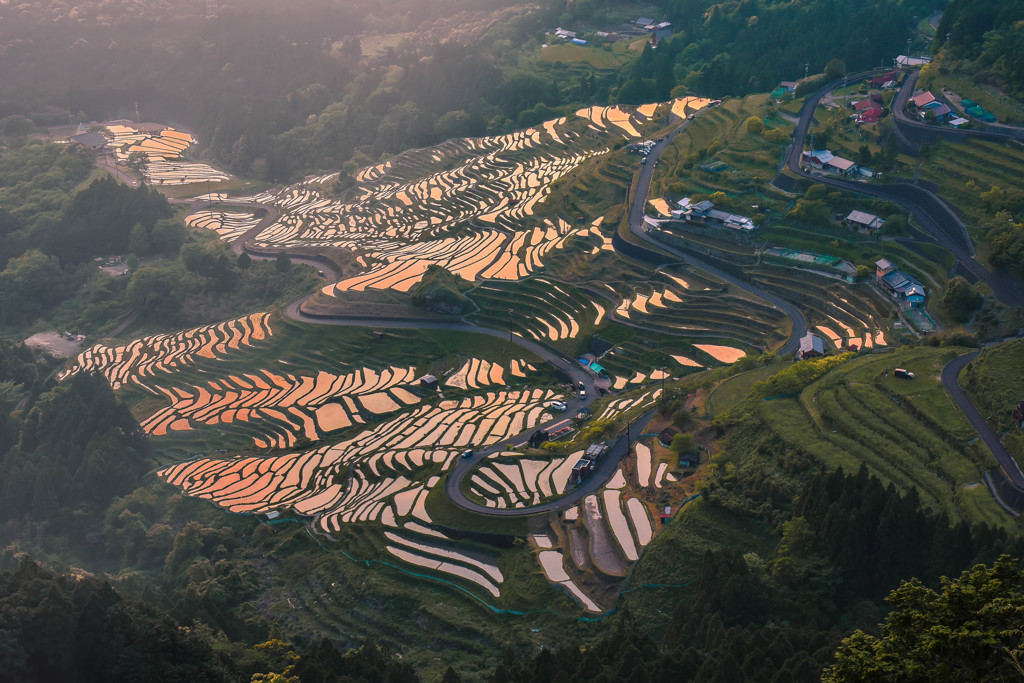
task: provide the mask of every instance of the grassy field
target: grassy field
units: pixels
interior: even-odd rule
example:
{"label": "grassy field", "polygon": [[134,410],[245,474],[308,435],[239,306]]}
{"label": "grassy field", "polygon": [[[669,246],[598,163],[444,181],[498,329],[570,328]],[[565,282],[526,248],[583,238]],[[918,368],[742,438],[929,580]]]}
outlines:
{"label": "grassy field", "polygon": [[618,70],[630,63],[639,55],[639,51],[631,49],[629,41],[620,41],[609,46],[591,45],[579,45],[568,43],[552,44],[536,53],[530,58],[537,63],[554,66],[561,65],[585,65],[597,70]]}
{"label": "grassy field", "polygon": [[754,384],[776,374],[790,364],[786,362],[781,364],[775,363],[735,375],[718,384],[707,397],[706,406],[708,417],[714,418],[725,414],[749,395]]}
{"label": "grassy field", "polygon": [[[765,185],[776,173],[780,163],[780,148],[786,146],[770,142],[760,135],[747,134],[746,122],[749,117],[763,118],[767,111],[767,128],[780,130],[788,137],[792,132],[792,125],[778,114],[772,101],[765,109],[767,94],[757,94],[741,98],[733,98],[699,116],[673,143],[662,155],[652,183],[651,196],[668,196],[673,201],[694,192],[709,193],[721,191],[737,200],[738,205],[757,204],[762,208],[766,206],[776,213],[783,211],[788,203],[786,199],[769,191]],[[700,165],[718,161],[727,166],[716,172],[702,170]]]}
{"label": "grassy field", "polygon": [[[1009,527],[1013,524],[991,497],[982,496],[975,485],[981,482],[981,472],[995,464],[991,454],[976,442],[976,434],[942,386],[938,376],[943,366],[960,353],[959,349],[909,348],[890,354],[865,355],[842,365],[804,390],[798,398],[775,399],[759,403],[759,412],[768,426],[789,443],[818,458],[828,466],[856,470],[863,461],[877,476],[903,490],[916,487],[925,506],[945,513],[952,521],[987,522]],[[917,375],[912,381],[898,379],[891,373],[894,367],[905,367]]]}
{"label": "grassy field", "polygon": [[962,385],[996,432],[1004,435],[1003,442],[1020,463],[1024,463],[1024,435],[1012,422],[1012,412],[1018,401],[1024,400],[1024,376],[1020,373],[1024,365],[1024,340],[1014,340],[983,350],[981,354],[965,368],[959,379]]}

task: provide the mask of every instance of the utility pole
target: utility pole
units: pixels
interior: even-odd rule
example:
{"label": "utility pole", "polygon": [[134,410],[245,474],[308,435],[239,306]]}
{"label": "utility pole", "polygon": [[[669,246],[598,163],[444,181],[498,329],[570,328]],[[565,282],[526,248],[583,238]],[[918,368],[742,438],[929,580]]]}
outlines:
{"label": "utility pole", "polygon": [[137,124],[140,124],[141,122],[140,118],[138,102],[136,100],[134,104],[135,105],[135,109]]}
{"label": "utility pole", "polygon": [[847,105],[847,87],[848,77],[844,74],[843,81],[844,102],[843,106],[844,110]]}
{"label": "utility pole", "polygon": [[805,80],[809,75],[809,63],[805,63]]}
{"label": "utility pole", "polygon": [[513,343],[512,324],[512,316],[513,310],[510,306],[508,309],[508,321],[509,341],[510,347]]}

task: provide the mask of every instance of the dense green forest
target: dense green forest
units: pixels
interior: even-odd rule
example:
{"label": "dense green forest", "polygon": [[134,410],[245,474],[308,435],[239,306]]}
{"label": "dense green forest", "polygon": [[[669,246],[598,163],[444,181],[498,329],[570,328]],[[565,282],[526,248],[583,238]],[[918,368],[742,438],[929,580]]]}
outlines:
{"label": "dense green forest", "polygon": [[[854,71],[890,61],[912,35],[915,17],[925,17],[942,3],[938,0],[877,0],[867,3],[818,0],[798,4],[768,0],[720,3],[703,0],[664,0],[657,5],[676,30],[675,36],[641,52],[629,67],[613,72],[537,68],[531,59],[556,25],[614,30],[622,19],[635,19],[615,3],[551,1],[535,8],[494,0],[472,2],[392,3],[384,21],[371,16],[376,6],[325,1],[304,3],[302,9],[262,2],[245,5],[227,3],[212,17],[157,7],[167,15],[161,23],[126,17],[85,26],[47,12],[17,12],[13,6],[0,6],[5,33],[0,74],[0,124],[18,130],[23,120],[42,126],[123,116],[133,118],[136,102],[146,118],[183,122],[196,130],[210,154],[240,176],[275,181],[289,180],[316,170],[330,171],[454,137],[504,133],[593,103],[663,101],[675,90],[714,96],[764,90],[783,80],[819,72],[835,57]],[[471,12],[482,28],[441,43],[428,28],[452,11]],[[371,54],[362,47],[367,32],[403,33],[409,38]],[[820,27],[843,26],[841,34]]]}
{"label": "dense green forest", "polygon": [[249,646],[197,621],[184,626],[164,612],[143,601],[122,595],[101,579],[91,576],[56,575],[26,558],[13,573],[0,572],[0,683],[161,681],[199,683],[262,681],[277,683],[405,682],[419,680],[411,667],[369,641],[344,653],[325,641],[314,642],[298,654],[280,640],[272,639]]}
{"label": "dense green forest", "polygon": [[[103,330],[137,310],[165,325],[183,326],[224,320],[310,289],[315,278],[311,268],[277,269],[273,263],[238,256],[207,231],[187,231],[164,195],[145,185],[133,189],[106,176],[87,182],[93,170],[93,156],[80,147],[32,141],[0,153],[0,328],[23,331],[44,316],[54,325],[90,334]],[[98,269],[93,258],[125,257],[131,276],[110,275]]]}
{"label": "dense green forest", "polygon": [[1024,3],[1020,0],[952,0],[944,13],[936,34],[933,50],[949,49],[945,59],[961,61],[970,66],[976,80],[1003,87],[1018,96],[1024,92],[1024,23]]}

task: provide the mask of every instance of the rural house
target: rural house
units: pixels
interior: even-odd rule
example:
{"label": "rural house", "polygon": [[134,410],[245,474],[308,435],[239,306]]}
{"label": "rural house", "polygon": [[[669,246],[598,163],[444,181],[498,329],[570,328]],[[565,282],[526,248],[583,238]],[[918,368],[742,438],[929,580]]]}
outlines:
{"label": "rural house", "polygon": [[927,296],[925,287],[914,278],[901,271],[890,261],[883,258],[876,262],[876,280],[885,292],[902,305],[918,308],[923,307]]}
{"label": "rural house", "polygon": [[930,91],[926,91],[914,96],[910,101],[919,109],[926,107],[936,102],[935,96]]}
{"label": "rural house", "polygon": [[896,80],[898,77],[898,72],[894,70],[878,76],[871,78],[868,82],[869,87],[874,88],[883,88],[889,83]]}
{"label": "rural house", "polygon": [[883,110],[876,106],[863,110],[855,121],[859,124],[868,124],[877,123],[883,114]]}
{"label": "rural house", "polygon": [[856,163],[847,159],[833,155],[829,150],[817,150],[815,151],[806,151],[802,153],[803,158],[809,165],[811,169],[829,173],[835,173],[843,175],[850,175],[856,172]]}
{"label": "rural house", "polygon": [[868,232],[881,230],[885,221],[877,216],[857,210],[853,210],[845,219],[847,224],[863,232]]}
{"label": "rural house", "polygon": [[1013,414],[1015,423],[1018,428],[1024,429],[1024,401],[1019,401],[1015,409]]}
{"label": "rural house", "polygon": [[716,209],[710,200],[704,200],[695,204],[690,204],[689,197],[677,202],[680,209],[672,211],[674,217],[689,222],[726,230],[749,232],[757,231],[757,225],[749,218]]}
{"label": "rural house", "polygon": [[823,339],[810,332],[800,339],[800,346],[797,355],[798,360],[803,360],[823,356],[825,352],[825,344]]}
{"label": "rural house", "polygon": [[107,138],[98,132],[85,132],[71,137],[69,141],[80,144],[93,151],[101,151],[107,146],[108,142]]}
{"label": "rural house", "polygon": [[939,103],[936,107],[927,107],[924,114],[925,118],[933,118],[938,121],[947,121],[953,118],[953,113],[948,105]]}

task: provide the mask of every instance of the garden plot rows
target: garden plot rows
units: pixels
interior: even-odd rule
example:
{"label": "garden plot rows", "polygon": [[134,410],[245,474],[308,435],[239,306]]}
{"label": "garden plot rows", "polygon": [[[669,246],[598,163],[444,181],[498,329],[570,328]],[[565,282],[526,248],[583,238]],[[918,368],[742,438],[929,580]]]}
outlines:
{"label": "garden plot rows", "polygon": [[250,346],[272,335],[268,313],[258,313],[232,320],[171,334],[161,334],[137,339],[127,344],[113,347],[98,343],[78,356],[73,366],[60,374],[62,380],[78,372],[93,372],[103,375],[115,390],[128,383],[136,384],[155,394],[156,390],[147,385],[143,378],[153,377],[158,373],[169,373],[196,362],[198,357],[211,359],[227,355],[232,350],[238,350],[243,346]]}
{"label": "garden plot rows", "polygon": [[327,533],[340,531],[343,524],[377,522],[389,527],[387,552],[404,562],[466,581],[495,595],[503,578],[494,563],[454,550],[442,542],[451,540],[425,525],[432,522],[426,510],[426,496],[440,481],[440,476],[423,474],[447,469],[468,444],[483,446],[496,443],[537,425],[545,416],[544,403],[555,394],[538,389],[527,391],[499,391],[455,401],[442,401],[438,406],[418,406],[334,445],[273,457],[204,458],[182,462],[160,470],[157,474],[187,495],[205,499],[233,512],[259,514],[281,509],[315,517],[315,525]]}
{"label": "garden plot rows", "polygon": [[854,344],[861,348],[869,348],[886,345],[887,322],[891,314],[892,304],[865,286],[851,287],[838,284],[826,278],[805,273],[795,274],[791,271],[779,269],[759,269],[753,277],[771,288],[789,290],[800,306],[808,312],[813,327],[833,345],[838,348]]}
{"label": "garden plot rows", "polygon": [[598,325],[605,312],[604,307],[591,296],[570,285],[556,282],[543,278],[536,277],[520,283],[489,283],[481,285],[470,292],[469,296],[481,310],[470,316],[473,321],[485,326],[504,328],[508,326],[508,309],[513,309],[512,328],[524,337],[552,341],[576,338],[582,329]]}
{"label": "garden plot rows", "polygon": [[180,156],[195,141],[190,134],[169,128],[155,133],[141,132],[129,126],[119,125],[106,126],[118,162],[125,162],[132,153],[141,153],[146,156],[147,162],[143,175],[150,184],[161,185],[179,185],[204,182],[218,182],[228,180],[228,175],[206,164],[183,161]]}
{"label": "garden plot rows", "polygon": [[214,231],[223,241],[232,242],[236,240],[249,230],[257,226],[261,219],[256,217],[250,212],[234,212],[210,210],[202,210],[189,215],[184,222],[191,227],[200,228]]}
{"label": "garden plot rows", "polygon": [[[810,432],[800,436],[811,441],[800,446],[826,463],[835,463],[838,455],[844,467],[853,468],[862,462],[883,478],[905,491],[915,488],[926,506],[943,511],[952,520],[963,520],[971,514],[957,499],[962,486],[979,478],[979,467],[966,456],[963,439],[956,436],[949,425],[940,424],[926,415],[927,399],[921,399],[921,406],[915,406],[916,397],[900,396],[887,387],[879,373],[892,366],[883,357],[873,361],[851,363],[848,368],[842,366],[812,388],[806,398],[801,398],[798,409]],[[925,377],[921,382],[938,382]]]}
{"label": "garden plot rows", "polygon": [[251,425],[256,432],[251,438],[257,447],[287,448],[293,446],[300,435],[316,442],[325,433],[367,422],[364,415],[370,419],[420,402],[420,397],[401,387],[415,379],[415,368],[390,367],[379,371],[365,367],[343,375],[321,372],[314,376],[279,375],[266,370],[209,381],[205,386],[176,387],[169,389],[159,386],[153,387],[170,401],[170,405],[161,409],[141,423],[148,434],[163,436],[169,431],[188,431],[200,424],[213,425],[238,423]]}

